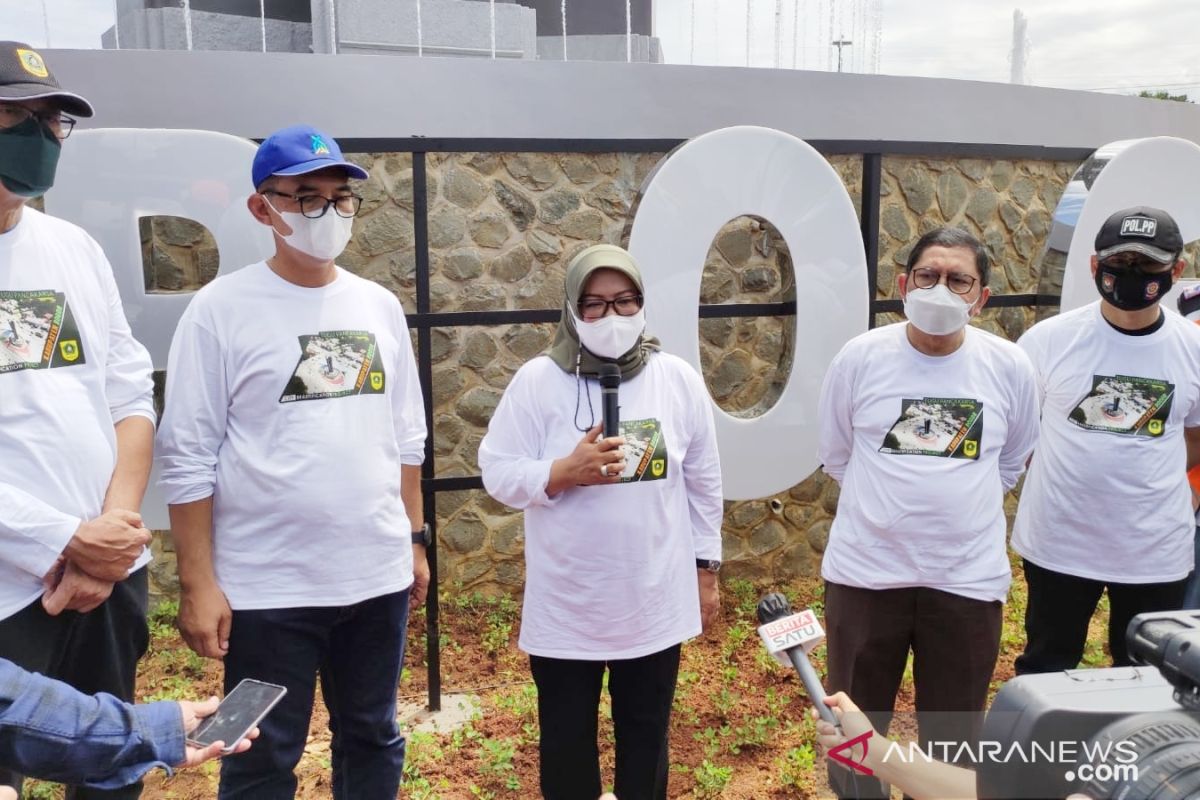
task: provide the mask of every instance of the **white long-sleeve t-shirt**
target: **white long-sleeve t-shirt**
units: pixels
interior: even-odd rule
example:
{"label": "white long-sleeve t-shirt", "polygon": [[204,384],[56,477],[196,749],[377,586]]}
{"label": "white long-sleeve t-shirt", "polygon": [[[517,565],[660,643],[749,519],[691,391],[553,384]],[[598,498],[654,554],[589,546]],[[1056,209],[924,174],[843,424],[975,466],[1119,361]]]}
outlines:
{"label": "white long-sleeve t-shirt", "polygon": [[903,322],[871,330],[851,340],[834,359],[826,376],[819,407],[819,454],[824,470],[841,484],[841,492],[821,570],[825,580],[860,588],[879,589],[923,586],[985,601],[1004,600],[1012,578],[1006,548],[1003,494],[1016,484],[1037,438],[1037,396],[1032,365],[1018,346],[970,325],[961,347],[945,357],[927,356],[911,346]]}
{"label": "white long-sleeve t-shirt", "polygon": [[[26,206],[16,227],[0,235],[0,619],[7,618],[40,597],[43,579],[82,522],[99,516],[118,456],[114,424],[135,415],[154,421],[150,357],[131,334],[109,264],[98,244],[79,227]],[[135,564],[134,570],[150,561],[147,549]]]}
{"label": "white long-sleeve t-shirt", "polygon": [[396,297],[382,287],[338,268],[334,282],[311,289],[283,280],[262,261],[217,279],[197,293],[178,325],[169,356],[165,410],[157,445],[162,487],[170,505],[213,498],[213,558],[217,580],[234,610],[345,605],[404,589],[412,583],[411,527],[400,493],[400,466],[422,463],[426,433],[423,401],[404,313]]}
{"label": "white long-sleeve t-shirt", "polygon": [[1135,584],[1182,580],[1193,567],[1195,525],[1185,473],[1187,456],[1184,429],[1200,425],[1200,327],[1172,312],[1164,312],[1163,326],[1147,335],[1127,335],[1116,330],[1103,318],[1099,301],[1038,323],[1017,342],[1029,354],[1036,371],[1041,399],[1041,436],[1024,485],[1014,526],[1012,546],[1021,556],[1044,568],[1093,580]]}
{"label": "white long-sleeve t-shirt", "polygon": [[545,493],[553,461],[570,455],[588,428],[601,420],[601,398],[597,382],[567,374],[545,355],[532,360],[517,371],[495,413],[478,454],[486,491],[501,503],[524,510],[526,581],[519,647],[532,655],[568,659],[601,660],[636,658],[663,650],[701,632],[695,559],[720,559],[723,512],[720,467],[709,395],[701,377],[679,357],[655,351],[641,372],[619,386],[620,417],[626,441],[627,480],[619,484],[571,487],[551,497]]}

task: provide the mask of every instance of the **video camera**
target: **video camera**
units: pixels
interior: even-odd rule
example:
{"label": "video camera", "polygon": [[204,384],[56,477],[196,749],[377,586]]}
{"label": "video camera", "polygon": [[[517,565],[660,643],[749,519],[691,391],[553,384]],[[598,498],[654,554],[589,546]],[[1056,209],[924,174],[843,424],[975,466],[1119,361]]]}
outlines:
{"label": "video camera", "polygon": [[979,741],[998,757],[976,759],[978,797],[987,800],[1019,798],[1064,798],[1076,791],[1096,800],[1172,800],[1200,796],[1200,610],[1139,614],[1132,619],[1126,633],[1129,652],[1134,661],[1148,666],[1077,670],[1015,677],[1000,689],[985,718]]}

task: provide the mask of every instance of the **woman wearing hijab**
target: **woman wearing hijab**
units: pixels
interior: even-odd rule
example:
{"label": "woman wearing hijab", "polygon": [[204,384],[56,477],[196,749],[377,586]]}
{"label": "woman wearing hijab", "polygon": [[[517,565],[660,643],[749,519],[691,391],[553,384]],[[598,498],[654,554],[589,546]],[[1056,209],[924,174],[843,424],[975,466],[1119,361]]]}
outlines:
{"label": "woman wearing hijab", "polygon": [[[700,376],[683,360],[661,351],[657,340],[646,334],[641,273],[629,253],[613,245],[596,245],[581,252],[568,266],[562,319],[549,353],[532,359],[516,373],[494,414],[478,454],[485,487],[496,500],[524,511],[526,583],[519,647],[528,653],[539,699],[541,790],[548,800],[575,800],[601,794],[597,724],[602,678],[607,668],[616,743],[615,794],[623,800],[666,799],[668,768],[668,726],[682,643],[714,620],[720,604],[716,576],[721,552],[722,494],[719,462],[708,392]],[[605,363],[620,366],[620,436],[603,438],[598,372]]]}

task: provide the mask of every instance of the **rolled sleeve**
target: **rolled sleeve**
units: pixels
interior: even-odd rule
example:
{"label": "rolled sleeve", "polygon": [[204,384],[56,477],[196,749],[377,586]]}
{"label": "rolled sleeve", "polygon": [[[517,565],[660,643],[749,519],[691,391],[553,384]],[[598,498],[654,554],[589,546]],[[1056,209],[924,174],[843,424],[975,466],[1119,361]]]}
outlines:
{"label": "rolled sleeve", "polygon": [[153,400],[152,362],[148,352],[132,335],[109,264],[101,252],[96,255],[104,264],[103,278],[108,304],[109,338],[105,377],[105,389],[113,424],[132,416],[143,416],[155,424],[157,420]]}
{"label": "rolled sleeve", "polygon": [[397,301],[398,326],[396,334],[401,349],[396,358],[397,372],[395,385],[398,389],[392,394],[393,410],[393,423],[401,463],[410,466],[417,466],[423,464],[428,433],[425,422],[425,405],[415,358],[407,331],[406,318]]}
{"label": "rolled sleeve", "polygon": [[216,478],[217,454],[226,435],[228,403],[226,373],[220,345],[215,335],[196,320],[194,302],[177,327],[169,355],[163,420],[158,433],[156,458],[160,467],[160,486],[168,503],[174,505],[197,501],[213,495]]}

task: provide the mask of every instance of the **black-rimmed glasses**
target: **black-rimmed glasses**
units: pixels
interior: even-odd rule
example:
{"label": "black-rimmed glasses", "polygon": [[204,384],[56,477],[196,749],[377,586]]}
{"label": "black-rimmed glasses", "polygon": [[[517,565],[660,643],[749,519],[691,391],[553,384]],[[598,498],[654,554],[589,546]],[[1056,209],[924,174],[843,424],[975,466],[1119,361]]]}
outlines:
{"label": "black-rimmed glasses", "polygon": [[[954,294],[965,295],[971,291],[978,279],[974,276],[960,272],[946,273],[946,285]],[[919,289],[929,289],[941,282],[942,275],[939,271],[929,268],[917,268],[912,270],[910,274],[913,285]]]}
{"label": "black-rimmed glasses", "polygon": [[623,316],[634,316],[642,307],[644,297],[640,294],[632,294],[618,297],[611,300],[605,300],[599,297],[587,296],[581,298],[578,304],[578,309],[582,319],[586,321],[593,321],[606,316],[610,307],[614,309],[617,314]]}
{"label": "black-rimmed glasses", "polygon": [[6,129],[18,126],[32,118],[36,118],[41,125],[49,130],[59,141],[67,139],[78,121],[58,111],[38,112],[24,106],[8,103],[0,103],[0,129]]}
{"label": "black-rimmed glasses", "polygon": [[293,200],[299,205],[300,212],[304,217],[315,219],[323,217],[331,206],[340,217],[349,218],[356,216],[361,206],[362,200],[360,196],[352,194],[341,195],[332,199],[319,195],[299,195],[268,189],[260,193],[267,195],[274,195]]}

